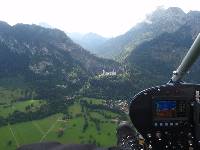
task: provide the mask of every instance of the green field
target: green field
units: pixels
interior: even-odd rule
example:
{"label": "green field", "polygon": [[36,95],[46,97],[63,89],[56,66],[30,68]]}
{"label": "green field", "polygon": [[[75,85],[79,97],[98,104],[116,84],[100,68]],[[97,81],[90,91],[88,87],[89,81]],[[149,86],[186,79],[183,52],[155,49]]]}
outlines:
{"label": "green field", "polygon": [[[23,82],[18,83],[19,81],[22,81],[22,79],[20,80],[14,78],[12,79],[0,79],[0,116],[7,117],[8,117],[8,115],[13,113],[15,111],[19,111],[23,112],[28,111],[27,106],[31,106],[29,110],[34,111],[36,111],[38,108],[39,107],[45,103],[45,101],[39,100],[34,100],[30,98],[32,98],[36,95],[35,92],[30,89],[27,88]],[[11,87],[13,84],[19,85],[19,88],[15,88],[15,86]]]}
{"label": "green field", "polygon": [[102,104],[106,101],[102,99],[89,98],[85,97],[84,97],[80,99],[85,100],[89,103],[92,104]]}
{"label": "green field", "polygon": [[26,111],[26,107],[28,106],[32,106],[30,108],[30,110],[35,111],[39,108],[37,107],[39,107],[45,103],[45,101],[39,100],[28,100],[24,101],[18,102],[8,104],[0,105],[0,116],[6,117],[10,114],[11,114],[15,111],[19,111],[24,112]]}
{"label": "green field", "polygon": [[[58,141],[62,143],[94,143],[100,146],[106,147],[111,146],[116,144],[116,137],[115,135],[116,131],[117,123],[112,120],[120,115],[109,111],[102,110],[100,111],[92,111],[84,109],[84,111],[81,110],[81,106],[79,103],[79,99],[75,103],[68,108],[68,113],[72,115],[72,118],[63,121],[64,114],[56,114],[46,118],[39,120],[31,121],[22,123],[18,123],[13,125],[8,125],[0,128],[0,150],[13,150],[21,145],[30,143],[46,141]],[[85,115],[88,121],[88,125],[87,129],[83,132],[83,128],[85,121],[83,115]],[[97,130],[96,124],[89,118],[98,119],[99,121],[99,129]],[[103,103],[94,101],[102,101],[95,99],[89,99],[85,98],[85,100],[90,101],[92,100],[93,103]],[[104,114],[110,115],[112,119],[105,118]],[[22,104],[21,109],[26,104]],[[58,135],[62,132],[62,135]],[[29,101],[26,102],[29,103]]]}
{"label": "green field", "polygon": [[81,108],[80,104],[76,103],[75,104],[70,107],[69,106],[68,112],[74,116],[76,116],[76,115],[81,113]]}

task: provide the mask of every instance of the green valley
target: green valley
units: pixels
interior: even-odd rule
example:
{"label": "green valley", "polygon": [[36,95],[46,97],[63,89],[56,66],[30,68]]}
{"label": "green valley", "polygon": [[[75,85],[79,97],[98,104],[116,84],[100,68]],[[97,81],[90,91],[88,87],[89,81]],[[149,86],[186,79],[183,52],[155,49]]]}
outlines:
{"label": "green valley", "polygon": [[[0,149],[9,150],[13,150],[21,145],[30,143],[46,141],[58,141],[62,143],[93,143],[104,147],[111,146],[116,144],[116,128],[120,118],[127,119],[126,114],[116,112],[112,109],[103,109],[102,107],[93,109],[91,106],[97,106],[99,105],[104,106],[105,102],[104,100],[89,98],[78,98],[66,109],[65,113],[58,113],[42,119],[29,121],[27,122],[13,124],[9,124],[5,126],[0,127]],[[24,106],[29,104],[35,100],[29,100],[24,102],[22,106],[17,108],[21,111],[24,111]],[[21,102],[17,102],[13,105],[20,105]],[[35,101],[34,105],[39,104],[39,101]]]}

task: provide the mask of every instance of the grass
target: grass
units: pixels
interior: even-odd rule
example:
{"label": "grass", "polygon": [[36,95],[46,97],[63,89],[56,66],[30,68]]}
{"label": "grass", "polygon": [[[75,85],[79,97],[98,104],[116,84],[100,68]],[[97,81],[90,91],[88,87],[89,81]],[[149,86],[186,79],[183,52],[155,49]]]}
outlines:
{"label": "grass", "polygon": [[[96,130],[95,124],[93,122],[89,121],[89,126],[86,131],[86,132],[83,133],[82,130],[84,122],[84,119],[80,117],[72,119],[71,119],[66,122],[60,122],[56,124],[52,130],[45,139],[44,141],[50,141],[54,140],[59,141],[63,143],[90,143],[90,141],[92,142],[95,138],[96,142],[97,143],[98,143],[102,146],[106,147],[107,146],[111,146],[116,144],[116,139],[115,134],[116,128],[116,124],[108,122],[109,123],[101,123],[101,130],[100,132]],[[64,128],[64,134],[62,137],[58,137],[58,135],[57,133],[60,128]]]}
{"label": "grass", "polygon": [[[16,149],[17,145],[19,146],[25,144],[26,144],[43,141],[58,141],[62,143],[87,143],[91,142],[95,139],[98,144],[105,147],[115,145],[116,141],[115,132],[116,124],[110,123],[111,122],[101,124],[101,132],[98,132],[93,122],[89,122],[89,126],[85,133],[82,132],[82,129],[84,121],[83,118],[76,118],[66,121],[58,121],[58,118],[63,116],[61,114],[57,114],[50,117],[41,120],[29,122],[21,123],[0,128],[0,149],[8,150],[12,150]],[[64,134],[62,137],[58,137],[58,131],[60,128],[64,128]],[[10,146],[7,144],[10,139],[12,141],[12,145]],[[13,132],[14,135],[11,134],[10,127]],[[37,128],[39,127],[40,129]]]}
{"label": "grass", "polygon": [[17,110],[23,112],[27,111],[26,110],[27,105],[28,106],[31,106],[32,104],[31,110],[33,111],[37,110],[37,107],[39,107],[46,102],[42,101],[43,100],[28,100],[26,101],[17,102],[13,103],[4,105],[0,105],[0,116],[6,117],[10,114],[11,114],[15,111]]}
{"label": "grass", "polygon": [[[10,131],[9,126],[4,126],[6,127],[1,127],[0,130],[0,149],[3,150],[15,150],[17,146],[14,139],[13,138],[13,137]],[[8,142],[10,141],[13,143],[9,146],[8,147]]]}
{"label": "grass", "polygon": [[44,133],[46,133],[52,124],[58,120],[58,119],[62,117],[62,114],[55,114],[57,115],[53,115],[44,119],[35,121],[32,121],[35,123],[39,126]]}
{"label": "grass", "polygon": [[69,108],[68,112],[74,116],[81,113],[81,107],[79,103],[78,105],[77,101],[75,104],[70,107]]}
{"label": "grass", "polygon": [[[51,127],[52,123],[56,122],[59,116],[60,118],[61,114],[55,114],[57,115],[53,115],[44,119],[33,121],[15,124],[14,125],[10,125],[3,127],[0,128],[0,149],[5,150],[13,150],[17,147],[21,145],[26,144],[37,142],[41,141],[40,140],[43,136],[49,129]],[[7,144],[10,139],[12,141],[12,145],[10,146]],[[42,129],[41,130],[45,133],[43,133],[38,129],[38,127]],[[13,131],[13,135],[12,133]]]}
{"label": "grass", "polygon": [[84,100],[91,104],[102,104],[106,101],[102,99],[90,98],[84,97],[79,99]]}
{"label": "grass", "polygon": [[[18,145],[27,144],[35,142],[39,141],[38,140],[42,135],[38,129],[34,126],[32,122],[25,122],[27,123],[22,123],[14,125],[10,125],[10,128],[13,130],[15,138],[16,138],[18,144],[15,145]],[[14,140],[14,137],[13,138]]]}
{"label": "grass", "polygon": [[27,106],[33,104],[31,105],[35,105],[31,108],[33,111],[37,109],[37,107],[43,104],[43,102],[39,100],[32,100],[20,101],[18,100],[28,96],[30,97],[34,97],[36,95],[35,92],[30,89],[25,88],[25,84],[24,86],[22,82],[22,85],[18,87],[23,87],[21,88],[13,88],[15,87],[10,88],[9,85],[9,84],[13,85],[15,81],[17,86],[19,84],[17,80],[18,79],[0,79],[0,116],[6,117],[10,114],[11,114],[16,110],[24,112],[26,107]]}
{"label": "grass", "polygon": [[[44,119],[32,121],[5,126],[0,128],[0,149],[5,150],[13,150],[17,147],[21,145],[26,144],[43,141],[58,141],[65,144],[70,143],[95,143],[100,146],[105,147],[112,146],[116,144],[116,134],[115,136],[117,124],[110,119],[106,119],[103,114],[99,112],[89,111],[87,112],[88,124],[89,125],[85,132],[83,132],[84,119],[83,116],[76,117],[76,114],[81,114],[81,108],[78,99],[73,105],[69,107],[68,111],[72,114],[73,118],[68,120],[62,120],[63,114],[57,114],[44,118]],[[100,120],[100,131],[97,130],[94,122],[89,119],[88,114],[92,117]],[[31,100],[21,104],[17,103],[15,105],[17,108],[22,109],[31,102]],[[102,110],[102,112],[113,117],[119,116],[119,114],[113,113],[109,111]],[[62,136],[58,138],[58,132],[61,128],[64,131]],[[85,100],[91,100],[95,102],[100,100],[94,99],[89,99],[85,98]],[[8,143],[10,140],[12,144],[9,147]],[[37,101],[34,102],[38,103]]]}

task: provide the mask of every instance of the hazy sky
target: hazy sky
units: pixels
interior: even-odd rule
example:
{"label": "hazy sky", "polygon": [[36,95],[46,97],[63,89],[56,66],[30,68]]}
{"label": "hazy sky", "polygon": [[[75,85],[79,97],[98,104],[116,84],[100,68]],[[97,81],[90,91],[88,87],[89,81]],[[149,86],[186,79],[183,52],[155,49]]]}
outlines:
{"label": "hazy sky", "polygon": [[200,10],[200,0],[0,0],[0,20],[5,21],[12,25],[19,23],[37,24],[40,22],[45,22],[49,24],[54,27],[59,28],[68,32],[79,32],[83,33],[90,32],[94,32],[107,37],[112,37],[124,33],[132,27],[138,22],[144,19],[145,15],[156,9],[156,7],[162,5],[166,8],[170,6],[176,6],[181,7],[186,13],[190,10]]}

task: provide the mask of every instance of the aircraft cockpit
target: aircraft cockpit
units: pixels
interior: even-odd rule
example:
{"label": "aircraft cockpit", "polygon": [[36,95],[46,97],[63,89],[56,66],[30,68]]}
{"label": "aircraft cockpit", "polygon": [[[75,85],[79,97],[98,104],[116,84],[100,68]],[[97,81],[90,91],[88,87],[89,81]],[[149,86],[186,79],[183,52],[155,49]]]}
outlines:
{"label": "aircraft cockpit", "polygon": [[182,150],[180,149],[189,150],[195,150],[200,149],[200,85],[196,84],[190,84],[182,82],[183,77],[198,57],[200,53],[200,34],[198,36],[177,70],[173,72],[173,75],[171,79],[167,84],[146,89],[137,94],[133,99],[130,106],[130,110],[129,114],[132,122],[140,134],[144,137],[147,149],[160,150]]}

